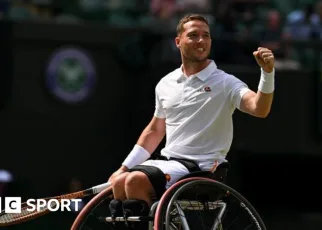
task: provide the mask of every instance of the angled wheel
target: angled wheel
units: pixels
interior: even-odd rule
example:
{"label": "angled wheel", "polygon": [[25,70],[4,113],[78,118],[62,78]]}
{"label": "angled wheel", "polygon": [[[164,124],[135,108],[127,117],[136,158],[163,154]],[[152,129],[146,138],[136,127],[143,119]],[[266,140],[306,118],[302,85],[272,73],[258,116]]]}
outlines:
{"label": "angled wheel", "polygon": [[115,229],[114,225],[110,223],[106,223],[99,218],[105,217],[110,215],[109,207],[109,203],[113,198],[112,188],[107,188],[91,199],[89,203],[84,207],[76,218],[71,228],[71,230],[99,230],[103,229],[110,230]]}
{"label": "angled wheel", "polygon": [[161,199],[157,208],[154,220],[154,230],[171,230],[175,229],[194,230],[192,229],[203,230],[267,230],[260,216],[255,209],[243,196],[233,189],[224,184],[214,180],[197,177],[195,178],[189,178],[178,182],[168,189]]}

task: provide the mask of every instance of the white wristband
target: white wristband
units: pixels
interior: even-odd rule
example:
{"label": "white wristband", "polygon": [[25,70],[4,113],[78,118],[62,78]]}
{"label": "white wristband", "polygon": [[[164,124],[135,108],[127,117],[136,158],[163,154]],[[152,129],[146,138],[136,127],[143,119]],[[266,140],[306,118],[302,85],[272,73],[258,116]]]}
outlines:
{"label": "white wristband", "polygon": [[147,160],[151,156],[149,152],[139,145],[136,144],[130,153],[127,157],[122,164],[123,165],[130,169],[137,165],[141,164],[142,163]]}
{"label": "white wristband", "polygon": [[270,73],[266,73],[261,67],[261,76],[259,84],[258,89],[260,92],[268,94],[273,93],[275,88],[273,87],[275,86],[274,83],[275,69]]}

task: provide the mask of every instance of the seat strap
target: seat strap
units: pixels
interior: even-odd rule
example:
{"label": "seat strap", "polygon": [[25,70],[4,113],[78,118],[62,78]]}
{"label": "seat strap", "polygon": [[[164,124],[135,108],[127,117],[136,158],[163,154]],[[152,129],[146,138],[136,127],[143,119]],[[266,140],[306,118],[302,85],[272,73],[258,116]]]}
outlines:
{"label": "seat strap", "polygon": [[183,159],[173,158],[171,156],[169,160],[173,160],[177,161],[183,165],[188,169],[190,173],[198,171],[202,171],[201,170],[196,162],[195,162],[191,160]]}
{"label": "seat strap", "polygon": [[169,159],[166,157],[161,155],[156,159],[160,160],[164,160],[169,161],[167,160],[172,160],[176,161],[180,163],[186,167],[190,173],[198,171],[202,171],[201,170],[196,162],[195,162],[191,160],[175,158],[171,157]]}

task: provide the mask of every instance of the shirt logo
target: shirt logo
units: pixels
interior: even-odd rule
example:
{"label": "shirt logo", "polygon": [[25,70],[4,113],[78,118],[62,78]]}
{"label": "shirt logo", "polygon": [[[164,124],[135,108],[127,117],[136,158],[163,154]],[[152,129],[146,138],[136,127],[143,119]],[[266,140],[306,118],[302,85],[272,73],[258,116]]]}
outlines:
{"label": "shirt logo", "polygon": [[198,92],[211,92],[211,88],[208,86],[207,86],[203,88],[198,90]]}
{"label": "shirt logo", "polygon": [[211,90],[211,88],[207,86],[207,87],[204,88],[205,93],[206,92],[210,92]]}

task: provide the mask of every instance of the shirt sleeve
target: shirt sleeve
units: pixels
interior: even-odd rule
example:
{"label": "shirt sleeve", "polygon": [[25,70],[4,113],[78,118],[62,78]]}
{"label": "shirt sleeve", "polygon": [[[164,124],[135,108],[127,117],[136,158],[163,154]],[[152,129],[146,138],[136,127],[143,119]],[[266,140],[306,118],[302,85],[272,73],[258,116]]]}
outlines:
{"label": "shirt sleeve", "polygon": [[155,109],[154,116],[158,118],[162,118],[162,119],[166,117],[166,115],[163,107],[161,102],[159,98],[158,85],[155,89]]}
{"label": "shirt sleeve", "polygon": [[251,91],[247,85],[244,82],[232,75],[227,75],[227,77],[225,81],[225,91],[228,98],[229,102],[233,109],[237,108],[240,109],[240,105],[242,98],[247,92]]}

